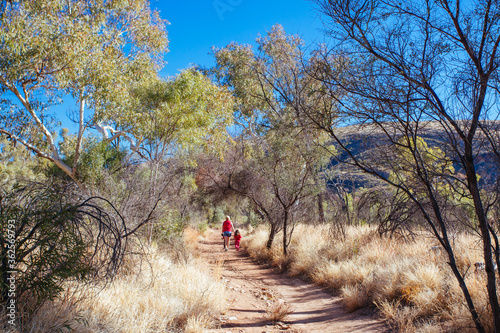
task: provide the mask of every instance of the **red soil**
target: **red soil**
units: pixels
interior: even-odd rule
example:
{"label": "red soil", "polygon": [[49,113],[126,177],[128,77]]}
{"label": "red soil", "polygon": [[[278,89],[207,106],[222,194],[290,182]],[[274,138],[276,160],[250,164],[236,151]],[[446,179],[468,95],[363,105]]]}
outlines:
{"label": "red soil", "polygon": [[[222,277],[227,284],[227,298],[229,302],[229,311],[220,318],[220,328],[209,332],[241,332],[250,333],[273,332],[334,332],[338,333],[351,332],[369,333],[374,332],[390,332],[381,319],[366,311],[346,312],[343,308],[339,297],[334,296],[321,287],[297,278],[291,278],[259,263],[249,257],[245,251],[236,251],[232,245],[229,251],[223,251],[222,238],[218,231],[208,231],[206,240],[202,241],[200,245],[201,254],[214,268],[223,261]],[[282,323],[273,324],[266,314],[277,303],[281,303],[289,306],[293,311]]]}

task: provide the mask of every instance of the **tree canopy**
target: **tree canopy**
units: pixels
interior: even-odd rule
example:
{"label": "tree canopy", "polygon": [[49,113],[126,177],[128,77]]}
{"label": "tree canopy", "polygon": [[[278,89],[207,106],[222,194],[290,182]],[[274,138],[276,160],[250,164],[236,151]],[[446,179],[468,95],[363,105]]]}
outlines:
{"label": "tree canopy", "polygon": [[[319,194],[324,180],[318,177],[318,172],[328,159],[321,145],[326,137],[323,132],[311,126],[309,120],[299,111],[305,105],[314,105],[317,101],[317,95],[309,93],[314,89],[314,79],[308,75],[303,65],[305,58],[302,50],[303,42],[298,36],[287,34],[281,25],[277,24],[264,36],[256,39],[258,47],[255,53],[251,46],[232,43],[221,49],[215,50],[216,66],[211,71],[219,82],[230,87],[236,101],[236,122],[242,130],[241,138],[246,156],[246,174],[263,188],[260,192],[253,186],[232,181],[232,171],[221,178],[229,177],[228,182],[223,181],[217,186],[228,186],[241,195],[251,198],[259,215],[264,217],[272,226],[268,244],[269,248],[274,238],[274,234],[283,229],[283,249],[285,254],[291,239],[295,217],[305,207],[304,203],[311,197]],[[332,104],[325,99],[326,105]]]}
{"label": "tree canopy", "polygon": [[[161,19],[157,13],[150,10],[148,1],[141,0],[125,1],[61,1],[12,1],[2,2],[0,21],[0,87],[2,94],[1,133],[23,144],[40,156],[49,159],[75,180],[75,170],[85,128],[101,121],[114,121],[131,111],[128,107],[130,83],[154,76],[162,64],[162,55],[167,49],[168,42],[165,27],[166,21]],[[72,169],[61,160],[54,134],[58,120],[50,110],[67,96],[71,96],[77,104],[75,119],[79,124],[79,133],[75,148],[75,162]]]}
{"label": "tree canopy", "polygon": [[207,151],[221,155],[229,142],[227,128],[233,124],[234,98],[225,87],[218,86],[196,69],[191,68],[183,71],[175,77],[169,80],[157,79],[143,82],[132,88],[133,106],[129,116],[120,120],[119,125],[123,130],[133,135],[137,140],[138,152],[149,160],[158,160],[167,155],[179,150],[188,150],[195,147],[202,147]]}

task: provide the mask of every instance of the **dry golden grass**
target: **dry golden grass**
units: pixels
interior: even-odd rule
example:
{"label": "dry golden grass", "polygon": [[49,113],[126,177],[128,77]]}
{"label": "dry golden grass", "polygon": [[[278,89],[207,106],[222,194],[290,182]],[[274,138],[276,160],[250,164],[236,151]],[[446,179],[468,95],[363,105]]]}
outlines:
{"label": "dry golden grass", "polygon": [[366,292],[360,285],[356,285],[352,286],[347,284],[346,286],[341,287],[340,292],[343,302],[345,306],[348,311],[354,311],[360,308],[367,307],[370,300]]}
{"label": "dry golden grass", "polygon": [[217,260],[215,267],[212,272],[213,275],[216,280],[221,280],[224,266],[224,261],[222,258]]}
{"label": "dry golden grass", "polygon": [[290,304],[286,303],[282,300],[279,300],[272,303],[266,312],[266,315],[267,319],[274,323],[280,322],[284,322],[286,321],[288,316],[294,312],[293,308]]}
{"label": "dry golden grass", "polygon": [[205,263],[193,259],[186,263],[176,264],[165,255],[151,248],[147,256],[149,262],[147,266],[138,259],[130,260],[128,264],[133,273],[123,274],[111,283],[104,286],[89,286],[75,285],[76,289],[68,286],[67,291],[58,299],[43,306],[30,320],[29,331],[34,333],[43,332],[64,331],[67,326],[78,332],[113,332],[128,333],[177,331],[194,333],[202,331],[214,325],[214,318],[226,310],[226,304],[223,297],[225,288],[221,280],[212,275]]}
{"label": "dry golden grass", "polygon": [[188,248],[192,250],[196,250],[198,247],[199,242],[198,241],[200,237],[200,233],[197,229],[190,227],[186,227],[188,228],[184,229],[183,234],[184,243]]}
{"label": "dry golden grass", "polygon": [[279,245],[275,244],[272,249],[272,252],[265,247],[265,243],[267,239],[268,234],[268,230],[265,228],[257,228],[250,237],[246,237],[246,247],[250,255],[254,258],[260,260],[270,261],[275,260],[280,257],[279,250],[281,249]]}
{"label": "dry golden grass", "polygon": [[305,232],[304,227],[299,225],[297,232],[301,233],[301,237],[293,239],[293,244],[290,253],[290,260],[294,263],[290,268],[290,274],[293,276],[303,275],[308,273],[312,267],[311,264],[315,262],[316,257],[321,249],[325,248],[325,240],[323,237],[319,237],[313,232]]}
{"label": "dry golden grass", "polygon": [[[264,248],[268,233],[264,228],[256,229],[251,237],[247,237],[248,250],[253,257],[270,261],[277,266],[283,266],[285,261],[290,274],[295,275],[307,274],[313,281],[339,291],[347,310],[351,311],[368,306],[376,306],[398,332],[441,332],[444,325],[449,330],[459,330],[465,332],[474,326],[464,301],[463,295],[447,263],[447,255],[441,250],[431,250],[437,244],[433,238],[423,233],[413,242],[404,242],[393,239],[379,237],[375,229],[367,226],[346,228],[346,240],[328,239],[329,231],[327,226],[314,226],[314,233],[309,226],[298,225],[295,231],[293,240],[289,248],[290,257],[284,258],[279,244],[268,250]],[[453,235],[453,242],[459,269],[466,277],[466,281],[478,312],[487,330],[491,331],[492,315],[489,309],[484,277],[474,273],[473,263],[481,260],[481,250],[476,239],[469,235]],[[282,236],[278,233],[275,243],[279,243]]]}

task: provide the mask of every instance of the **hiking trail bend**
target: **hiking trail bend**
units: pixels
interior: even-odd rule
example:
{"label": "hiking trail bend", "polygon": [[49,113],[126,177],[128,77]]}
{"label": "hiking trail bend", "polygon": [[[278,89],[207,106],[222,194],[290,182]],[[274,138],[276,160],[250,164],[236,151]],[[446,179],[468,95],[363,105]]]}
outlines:
{"label": "hiking trail bend", "polygon": [[[250,258],[244,250],[236,251],[234,247],[234,241],[231,237],[229,251],[224,251],[222,238],[219,230],[208,230],[205,237],[199,244],[202,258],[206,259],[212,269],[222,269],[221,276],[227,287],[228,311],[220,319],[220,327],[206,332],[238,332],[242,333],[283,332],[330,332],[341,333],[348,332],[371,333],[381,333],[392,332],[381,320],[372,314],[361,311],[349,312],[345,311],[339,297],[333,296],[321,287],[298,278],[289,277],[261,264]],[[289,306],[292,311],[282,323],[273,324],[265,313],[278,303],[282,303]]]}

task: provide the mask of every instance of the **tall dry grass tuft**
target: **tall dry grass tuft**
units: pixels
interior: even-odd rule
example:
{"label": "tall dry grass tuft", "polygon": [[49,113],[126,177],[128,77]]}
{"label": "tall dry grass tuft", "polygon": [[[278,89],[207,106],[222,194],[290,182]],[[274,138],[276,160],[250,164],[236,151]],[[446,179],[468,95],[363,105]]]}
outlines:
{"label": "tall dry grass tuft", "polygon": [[279,300],[272,303],[266,312],[266,316],[268,320],[275,324],[275,323],[280,322],[284,322],[287,320],[288,316],[294,312],[293,308],[290,304],[286,303],[282,300]]}
{"label": "tall dry grass tuft", "polygon": [[[295,275],[307,274],[314,282],[338,291],[347,310],[352,311],[364,307],[378,307],[381,313],[395,328],[398,332],[439,332],[443,326],[450,330],[460,330],[466,332],[469,327],[474,327],[464,301],[462,293],[447,263],[447,254],[438,247],[433,238],[423,232],[413,241],[404,241],[383,237],[379,237],[375,228],[368,226],[347,227],[345,240],[331,239],[328,226],[311,226],[299,225],[295,231],[288,258],[283,258],[278,244],[269,250],[264,248],[268,233],[265,228],[256,229],[253,235],[247,238],[248,250],[252,256],[266,260],[278,266],[286,266],[290,274]],[[473,299],[477,306],[479,314],[487,330],[491,332],[492,315],[489,309],[484,275],[474,273],[473,263],[480,261],[481,251],[475,238],[471,235],[457,234],[452,238],[459,268],[465,276]]]}
{"label": "tall dry grass tuft", "polygon": [[208,267],[200,260],[192,259],[186,263],[175,263],[163,253],[152,248],[147,256],[148,264],[141,262],[143,258],[136,258],[127,264],[134,273],[122,274],[114,281],[104,286],[68,286],[66,293],[52,303],[48,303],[39,310],[26,326],[33,333],[72,330],[79,332],[117,332],[124,333],[174,331],[200,333],[214,325],[214,319],[227,308],[223,296],[225,287],[221,281],[210,273]]}
{"label": "tall dry grass tuft", "polygon": [[216,280],[221,280],[223,275],[222,276],[224,265],[224,259],[221,258],[217,260],[215,267],[212,272],[213,275]]}
{"label": "tall dry grass tuft", "polygon": [[340,292],[344,304],[347,310],[351,312],[361,308],[366,307],[370,305],[370,297],[366,294],[366,290],[359,285],[346,285],[341,287]]}
{"label": "tall dry grass tuft", "polygon": [[268,261],[273,262],[271,261],[277,262],[281,257],[279,253],[281,246],[275,243],[271,250],[268,250],[265,246],[267,239],[269,231],[265,227],[261,227],[254,230],[254,231],[250,236],[245,239],[246,248],[251,257],[258,260]]}
{"label": "tall dry grass tuft", "polygon": [[293,243],[290,249],[290,261],[294,263],[290,267],[290,274],[293,276],[303,275],[308,273],[313,267],[310,265],[315,262],[316,257],[320,252],[320,250],[326,248],[325,243],[325,238],[319,236],[314,232],[307,231],[305,226],[299,225],[297,228],[296,232],[301,234],[301,237],[293,239]]}
{"label": "tall dry grass tuft", "polygon": [[188,227],[184,229],[183,233],[183,237],[184,243],[190,250],[194,250],[198,249],[199,242],[197,241],[199,240],[201,236],[199,230],[191,227]]}

